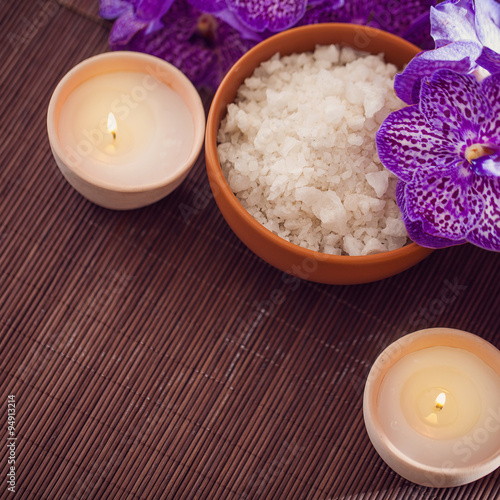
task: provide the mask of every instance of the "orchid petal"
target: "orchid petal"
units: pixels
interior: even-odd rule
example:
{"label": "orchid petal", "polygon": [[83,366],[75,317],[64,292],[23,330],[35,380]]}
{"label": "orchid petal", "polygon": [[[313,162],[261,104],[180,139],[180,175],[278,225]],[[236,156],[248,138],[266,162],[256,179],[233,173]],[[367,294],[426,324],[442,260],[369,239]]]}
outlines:
{"label": "orchid petal", "polygon": [[197,9],[202,12],[211,14],[218,13],[226,9],[227,9],[227,4],[226,0],[188,0],[188,3]]}
{"label": "orchid petal", "polygon": [[236,15],[228,10],[224,10],[217,13],[216,16],[219,20],[220,19],[233,28],[241,34],[242,38],[249,40],[257,41],[262,41],[265,37],[260,33],[251,29],[242,23]]}
{"label": "orchid petal", "polygon": [[478,177],[475,178],[471,187],[471,192],[476,199],[481,199],[483,209],[475,226],[470,232],[467,239],[472,243],[488,250],[500,251],[500,183],[498,178],[488,177]]}
{"label": "orchid petal", "polygon": [[[429,40],[424,40],[425,35],[429,39],[429,8],[436,4],[436,0],[408,0],[401,2],[382,0],[352,0],[343,2],[338,0],[317,0],[313,2],[309,1],[304,16],[297,24],[305,25],[323,22],[336,22],[360,24],[380,28],[397,35],[406,37],[408,32],[408,39],[414,43],[422,41],[427,47]],[[416,31],[412,31],[412,26],[416,21],[420,23]],[[423,19],[419,20],[422,15]]]}
{"label": "orchid petal", "polygon": [[480,45],[472,42],[457,42],[434,50],[421,53],[412,59],[403,72],[403,73],[396,75],[394,87],[398,97],[408,104],[414,104],[418,102],[420,93],[421,81],[423,77],[430,76],[439,69],[447,68],[462,73],[466,73],[472,68],[474,60],[480,55],[481,51]]}
{"label": "orchid petal", "polygon": [[313,3],[308,1],[306,12],[298,24],[301,25],[305,25],[329,22],[355,22],[352,16],[352,2],[347,2],[347,3],[336,1],[330,2],[327,0],[321,0]]}
{"label": "orchid petal", "polygon": [[156,0],[139,0],[135,10],[135,13],[138,19],[144,21],[152,21],[156,19],[159,19],[166,14],[172,5],[174,0],[164,0],[160,1]]}
{"label": "orchid petal", "polygon": [[298,20],[302,18],[305,12],[307,4],[307,0],[257,0],[250,2],[243,0],[227,0],[228,7],[233,12],[241,19],[243,23],[252,29],[258,31],[264,31],[266,28],[273,32],[277,32],[287,29],[296,24]]}
{"label": "orchid petal", "polygon": [[433,74],[431,78],[423,80],[420,98],[420,108],[421,112],[433,129],[438,130],[447,134],[454,130],[460,139],[466,139],[468,131],[472,130],[477,133],[481,125],[492,116],[491,107],[476,79],[470,75],[458,74],[449,70],[439,70]]}
{"label": "orchid petal", "polygon": [[373,0],[365,0],[362,2],[352,2],[355,4],[365,3],[364,11],[367,15],[368,24],[396,34],[400,36],[424,13],[428,19],[429,17],[430,7],[435,4],[435,1],[427,0],[407,0],[399,2],[391,2],[379,1],[377,6],[374,6]]}
{"label": "orchid petal", "polygon": [[491,49],[496,52],[500,52],[500,4],[493,0],[476,0],[475,3],[476,8],[475,17],[475,27],[478,38],[482,45]]}
{"label": "orchid petal", "polygon": [[398,206],[402,214],[402,218],[410,238],[414,242],[421,246],[429,248],[444,248],[465,243],[466,239],[458,240],[452,240],[431,235],[427,233],[423,230],[421,221],[413,221],[409,219],[406,207],[406,198],[407,196],[405,192],[406,184],[398,179],[396,191],[396,197]]}
{"label": "orchid petal", "polygon": [[472,41],[477,43],[478,41],[475,29],[473,3],[469,0],[459,0],[452,2],[443,2],[430,9],[431,30],[432,36],[436,43],[436,48],[444,46],[457,41]]}
{"label": "orchid petal", "polygon": [[492,115],[491,119],[483,123],[481,129],[481,135],[478,140],[483,143],[487,143],[491,142],[500,145],[500,73],[497,73],[488,77],[482,81],[481,86],[482,90],[492,109]]}
{"label": "orchid petal", "polygon": [[407,186],[406,190],[412,192],[407,201],[407,208],[408,216],[412,221],[422,221],[422,228],[426,233],[443,238],[454,240],[463,240],[468,235],[469,229],[475,225],[479,219],[484,204],[469,194],[469,185],[474,176],[465,168],[451,170],[443,175],[417,172],[412,180]]}
{"label": "orchid petal", "polygon": [[138,20],[131,9],[120,16],[114,23],[110,33],[109,40],[110,47],[113,49],[121,48],[129,42],[134,36],[138,32],[147,26],[147,22]]}
{"label": "orchid petal", "polygon": [[483,68],[492,73],[500,72],[500,54],[487,47],[483,47],[482,53],[477,60],[476,63]]}
{"label": "orchid petal", "polygon": [[127,10],[132,8],[131,2],[124,0],[100,0],[100,4],[99,15],[105,19],[115,19],[124,14]]}
{"label": "orchid petal", "polygon": [[454,131],[440,132],[433,131],[417,106],[410,106],[391,113],[383,123],[376,135],[376,141],[379,158],[384,166],[405,182],[410,182],[417,171],[429,172],[442,171],[447,172],[456,165],[459,160],[456,153],[456,135]]}
{"label": "orchid petal", "polygon": [[307,6],[308,8],[323,4],[327,4],[330,8],[334,10],[339,8],[344,7],[345,3],[346,0],[309,0]]}

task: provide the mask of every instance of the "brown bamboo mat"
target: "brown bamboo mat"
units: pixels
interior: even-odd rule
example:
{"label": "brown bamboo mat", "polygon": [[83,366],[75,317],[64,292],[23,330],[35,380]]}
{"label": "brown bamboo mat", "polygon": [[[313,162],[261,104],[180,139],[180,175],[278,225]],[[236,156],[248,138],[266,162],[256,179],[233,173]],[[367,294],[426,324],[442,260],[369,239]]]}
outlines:
{"label": "brown bamboo mat", "polygon": [[50,153],[45,124],[48,101],[57,82],[77,62],[107,49],[108,24],[97,20],[97,0],[1,1],[0,259],[0,344],[1,498],[7,498],[7,395],[16,395],[16,496],[23,499],[154,498],[183,499],[499,499],[500,470],[468,486],[451,489],[428,489],[411,484],[391,471],[374,451],[365,432],[362,414],[362,393],[367,372],[380,350],[405,333],[430,326],[448,326],[474,332],[500,347],[499,256],[468,245],[436,252],[413,269],[378,283],[348,287],[320,285],[288,278],[250,253],[229,230],[210,196],[202,157],[180,189],[154,206],[124,213],[103,209],[85,200],[64,181]]}

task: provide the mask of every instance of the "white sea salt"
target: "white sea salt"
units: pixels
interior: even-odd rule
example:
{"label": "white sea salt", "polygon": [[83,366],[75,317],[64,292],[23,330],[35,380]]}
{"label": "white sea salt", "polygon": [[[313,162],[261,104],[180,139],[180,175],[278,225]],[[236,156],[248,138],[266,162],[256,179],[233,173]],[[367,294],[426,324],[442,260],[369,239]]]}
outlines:
{"label": "white sea salt", "polygon": [[332,45],[316,47],[314,52],[281,57],[277,55],[260,65],[239,89],[234,103],[229,105],[218,135],[218,153],[223,172],[231,188],[247,211],[264,226],[287,241],[313,250],[335,255],[366,255],[396,249],[407,243],[407,233],[395,200],[396,178],[380,164],[376,150],[375,135],[380,125],[389,113],[404,106],[392,90],[396,67],[384,62],[382,55],[376,56],[357,52],[352,49]]}

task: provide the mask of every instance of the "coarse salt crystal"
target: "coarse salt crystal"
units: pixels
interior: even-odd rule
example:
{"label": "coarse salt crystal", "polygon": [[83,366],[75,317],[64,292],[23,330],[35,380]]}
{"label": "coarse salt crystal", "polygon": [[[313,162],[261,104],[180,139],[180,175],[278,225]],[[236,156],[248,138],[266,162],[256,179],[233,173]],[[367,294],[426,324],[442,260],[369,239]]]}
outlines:
{"label": "coarse salt crystal", "polygon": [[314,53],[297,54],[280,58],[278,54],[257,68],[239,89],[234,103],[230,104],[218,134],[218,150],[221,166],[231,188],[248,212],[260,223],[284,239],[307,248],[331,254],[365,255],[395,249],[405,244],[407,236],[395,198],[396,178],[382,167],[375,147],[375,134],[380,124],[390,112],[400,108],[402,104],[392,90],[395,67],[384,62],[382,56],[363,55],[350,48],[332,46],[318,46]]}
{"label": "coarse salt crystal", "polygon": [[376,238],[370,238],[366,244],[365,245],[361,253],[363,255],[367,255],[379,253],[386,251],[388,249]]}
{"label": "coarse salt crystal", "polygon": [[359,240],[355,238],[352,235],[348,234],[343,239],[344,248],[348,255],[354,256],[358,256],[362,255],[362,252],[364,247],[363,243]]}
{"label": "coarse salt crystal", "polygon": [[389,173],[386,169],[381,171],[366,173],[366,179],[369,185],[372,186],[376,194],[379,198],[383,196],[387,190],[389,183]]}
{"label": "coarse salt crystal", "polygon": [[361,146],[363,143],[363,138],[361,135],[352,133],[353,134],[349,134],[347,138],[348,143],[355,146]]}

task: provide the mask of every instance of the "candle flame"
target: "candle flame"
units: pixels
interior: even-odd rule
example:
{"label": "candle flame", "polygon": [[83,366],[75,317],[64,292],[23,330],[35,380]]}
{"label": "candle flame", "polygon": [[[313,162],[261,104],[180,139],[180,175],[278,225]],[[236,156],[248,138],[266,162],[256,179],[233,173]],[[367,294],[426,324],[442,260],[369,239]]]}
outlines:
{"label": "candle flame", "polygon": [[116,139],[117,125],[117,123],[113,113],[111,111],[108,116],[107,127],[108,132],[113,135],[113,139]]}
{"label": "candle flame", "polygon": [[443,409],[444,406],[446,401],[446,396],[444,392],[441,392],[437,397],[435,401],[435,407],[440,410]]}

